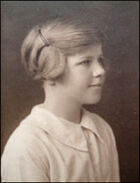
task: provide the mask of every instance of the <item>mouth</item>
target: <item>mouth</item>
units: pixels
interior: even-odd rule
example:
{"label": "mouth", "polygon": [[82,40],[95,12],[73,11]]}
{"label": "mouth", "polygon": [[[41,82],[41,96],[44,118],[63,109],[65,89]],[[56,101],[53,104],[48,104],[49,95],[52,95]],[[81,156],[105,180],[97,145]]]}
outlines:
{"label": "mouth", "polygon": [[102,87],[102,85],[100,84],[91,84],[93,85],[89,85],[89,87]]}

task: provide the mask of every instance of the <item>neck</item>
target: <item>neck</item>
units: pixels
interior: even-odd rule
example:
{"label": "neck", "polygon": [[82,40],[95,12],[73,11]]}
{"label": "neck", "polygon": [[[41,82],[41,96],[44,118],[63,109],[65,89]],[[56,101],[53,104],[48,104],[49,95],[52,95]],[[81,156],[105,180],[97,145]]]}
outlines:
{"label": "neck", "polygon": [[73,99],[73,98],[69,96],[69,97],[65,95],[61,92],[57,92],[56,90],[51,90],[51,92],[50,93],[48,89],[47,90],[45,93],[45,95],[44,108],[48,110],[54,114],[69,121],[76,123],[80,123],[81,119],[81,104],[80,104]]}

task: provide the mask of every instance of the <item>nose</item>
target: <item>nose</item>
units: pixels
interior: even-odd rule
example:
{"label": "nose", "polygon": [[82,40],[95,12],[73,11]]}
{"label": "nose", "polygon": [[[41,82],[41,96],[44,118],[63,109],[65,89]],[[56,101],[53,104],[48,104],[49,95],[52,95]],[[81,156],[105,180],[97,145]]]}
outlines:
{"label": "nose", "polygon": [[100,77],[104,75],[105,75],[106,72],[103,66],[102,66],[98,61],[94,63],[92,72],[94,77]]}

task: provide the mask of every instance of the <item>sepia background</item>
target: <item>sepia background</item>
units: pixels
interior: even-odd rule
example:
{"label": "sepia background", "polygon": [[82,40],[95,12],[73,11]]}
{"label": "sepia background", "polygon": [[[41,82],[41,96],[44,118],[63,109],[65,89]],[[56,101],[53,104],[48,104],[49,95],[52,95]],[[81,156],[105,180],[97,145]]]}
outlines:
{"label": "sepia background", "polygon": [[88,16],[91,20],[97,13],[100,20],[101,28],[103,24],[109,36],[104,53],[110,60],[110,70],[107,76],[106,84],[103,89],[102,100],[97,105],[85,106],[88,109],[101,115],[111,126],[114,132],[116,139],[119,155],[121,179],[122,182],[138,181],[139,165],[139,130],[138,117],[139,107],[138,103],[139,95],[139,86],[138,82],[139,78],[139,65],[138,61],[139,53],[138,49],[139,45],[138,40],[139,40],[138,17],[139,10],[138,6],[139,2],[137,1],[57,1],[1,1],[1,7],[2,13],[1,20],[2,24],[1,29],[1,100],[1,154],[10,135],[24,117],[29,114],[32,107],[37,104],[43,102],[44,94],[38,82],[33,81],[26,73],[21,65],[20,52],[21,44],[25,36],[32,26],[44,21],[51,16],[64,15],[72,16],[73,15]]}

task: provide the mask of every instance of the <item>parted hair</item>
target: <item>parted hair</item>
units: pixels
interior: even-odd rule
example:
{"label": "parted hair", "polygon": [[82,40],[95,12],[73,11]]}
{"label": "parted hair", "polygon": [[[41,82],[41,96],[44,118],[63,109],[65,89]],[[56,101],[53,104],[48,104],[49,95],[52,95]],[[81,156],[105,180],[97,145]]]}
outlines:
{"label": "parted hair", "polygon": [[67,56],[74,54],[82,50],[86,47],[90,45],[97,44],[101,43],[101,36],[100,32],[98,28],[94,22],[88,22],[84,20],[71,18],[64,18],[60,17],[62,18],[57,18],[49,20],[44,23],[34,26],[29,32],[23,41],[21,48],[21,58],[22,62],[27,70],[31,74],[34,79],[45,79],[43,80],[51,79],[55,79],[63,74],[65,67]]}

